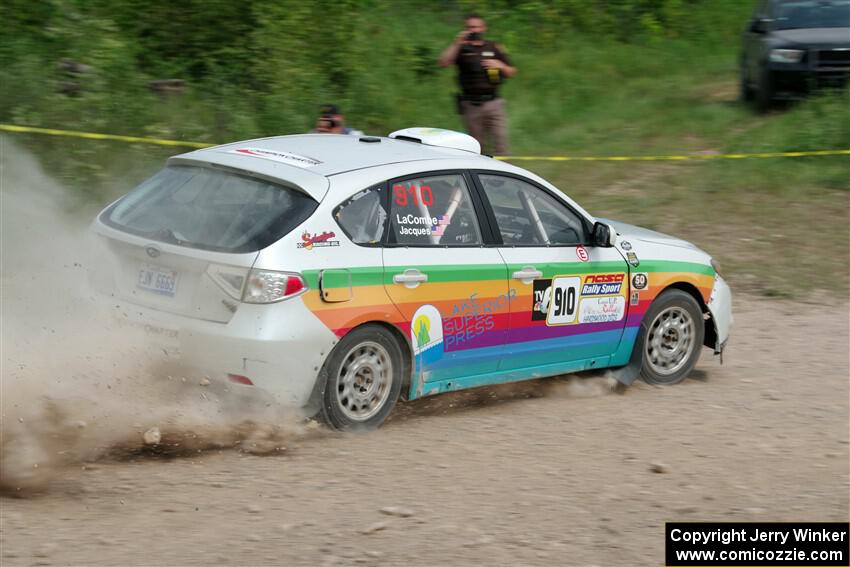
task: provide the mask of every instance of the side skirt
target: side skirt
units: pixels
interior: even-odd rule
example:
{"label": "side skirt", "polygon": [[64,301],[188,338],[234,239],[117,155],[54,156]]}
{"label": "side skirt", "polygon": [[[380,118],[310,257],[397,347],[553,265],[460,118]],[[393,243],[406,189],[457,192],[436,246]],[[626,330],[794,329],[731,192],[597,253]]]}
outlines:
{"label": "side skirt", "polygon": [[597,357],[563,363],[552,364],[531,368],[511,370],[433,382],[419,383],[421,393],[411,388],[410,400],[452,391],[456,391],[483,386],[536,379],[555,376],[563,374],[610,367],[611,355],[605,356]]}

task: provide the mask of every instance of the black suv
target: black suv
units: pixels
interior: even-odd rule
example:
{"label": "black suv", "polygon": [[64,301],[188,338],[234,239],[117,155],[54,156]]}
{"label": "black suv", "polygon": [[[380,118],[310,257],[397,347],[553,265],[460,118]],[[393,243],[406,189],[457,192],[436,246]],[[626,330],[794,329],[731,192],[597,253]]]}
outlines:
{"label": "black suv", "polygon": [[843,88],[850,74],[850,0],[761,0],[743,37],[740,71],[741,94],[744,100],[756,102],[758,108],[765,110],[771,107],[774,101],[799,99],[816,89],[827,87]]}

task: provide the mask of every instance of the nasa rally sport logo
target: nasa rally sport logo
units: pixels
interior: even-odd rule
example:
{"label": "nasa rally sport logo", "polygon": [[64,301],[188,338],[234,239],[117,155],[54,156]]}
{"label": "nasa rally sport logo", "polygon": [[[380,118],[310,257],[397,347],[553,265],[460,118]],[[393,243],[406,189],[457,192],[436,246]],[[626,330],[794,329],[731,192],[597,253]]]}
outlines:
{"label": "nasa rally sport logo", "polygon": [[635,290],[641,290],[645,289],[648,285],[648,273],[635,273],[632,277],[632,288]]}

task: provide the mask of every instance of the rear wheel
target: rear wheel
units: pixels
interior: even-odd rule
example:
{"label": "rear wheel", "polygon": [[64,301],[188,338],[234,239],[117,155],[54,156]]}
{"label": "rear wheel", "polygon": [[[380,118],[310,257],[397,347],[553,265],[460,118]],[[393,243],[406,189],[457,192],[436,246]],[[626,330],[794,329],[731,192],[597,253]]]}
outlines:
{"label": "rear wheel", "polygon": [[675,384],[682,380],[691,372],[698,361],[704,338],[704,323],[700,306],[690,294],[677,289],[670,289],[661,294],[653,303],[645,318],[646,326],[643,347],[641,374],[646,383],[661,385]]}
{"label": "rear wheel", "polygon": [[341,430],[372,429],[381,425],[392,410],[399,397],[402,383],[403,358],[400,346],[391,332],[377,325],[369,325],[354,330],[339,342],[331,353],[322,371],[325,383],[320,416],[331,427]]}

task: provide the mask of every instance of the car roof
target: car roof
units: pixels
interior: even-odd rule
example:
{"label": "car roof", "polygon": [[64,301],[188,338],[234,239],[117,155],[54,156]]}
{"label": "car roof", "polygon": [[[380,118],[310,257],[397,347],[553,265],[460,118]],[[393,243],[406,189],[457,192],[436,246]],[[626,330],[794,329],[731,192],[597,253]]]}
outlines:
{"label": "car roof", "polygon": [[250,172],[260,176],[297,186],[318,200],[324,196],[329,185],[327,177],[347,172],[398,163],[433,160],[459,159],[467,162],[481,160],[482,166],[494,162],[491,158],[459,149],[427,145],[418,142],[380,137],[322,134],[302,134],[247,140],[198,150],[170,158],[169,164],[193,163],[212,164]]}

